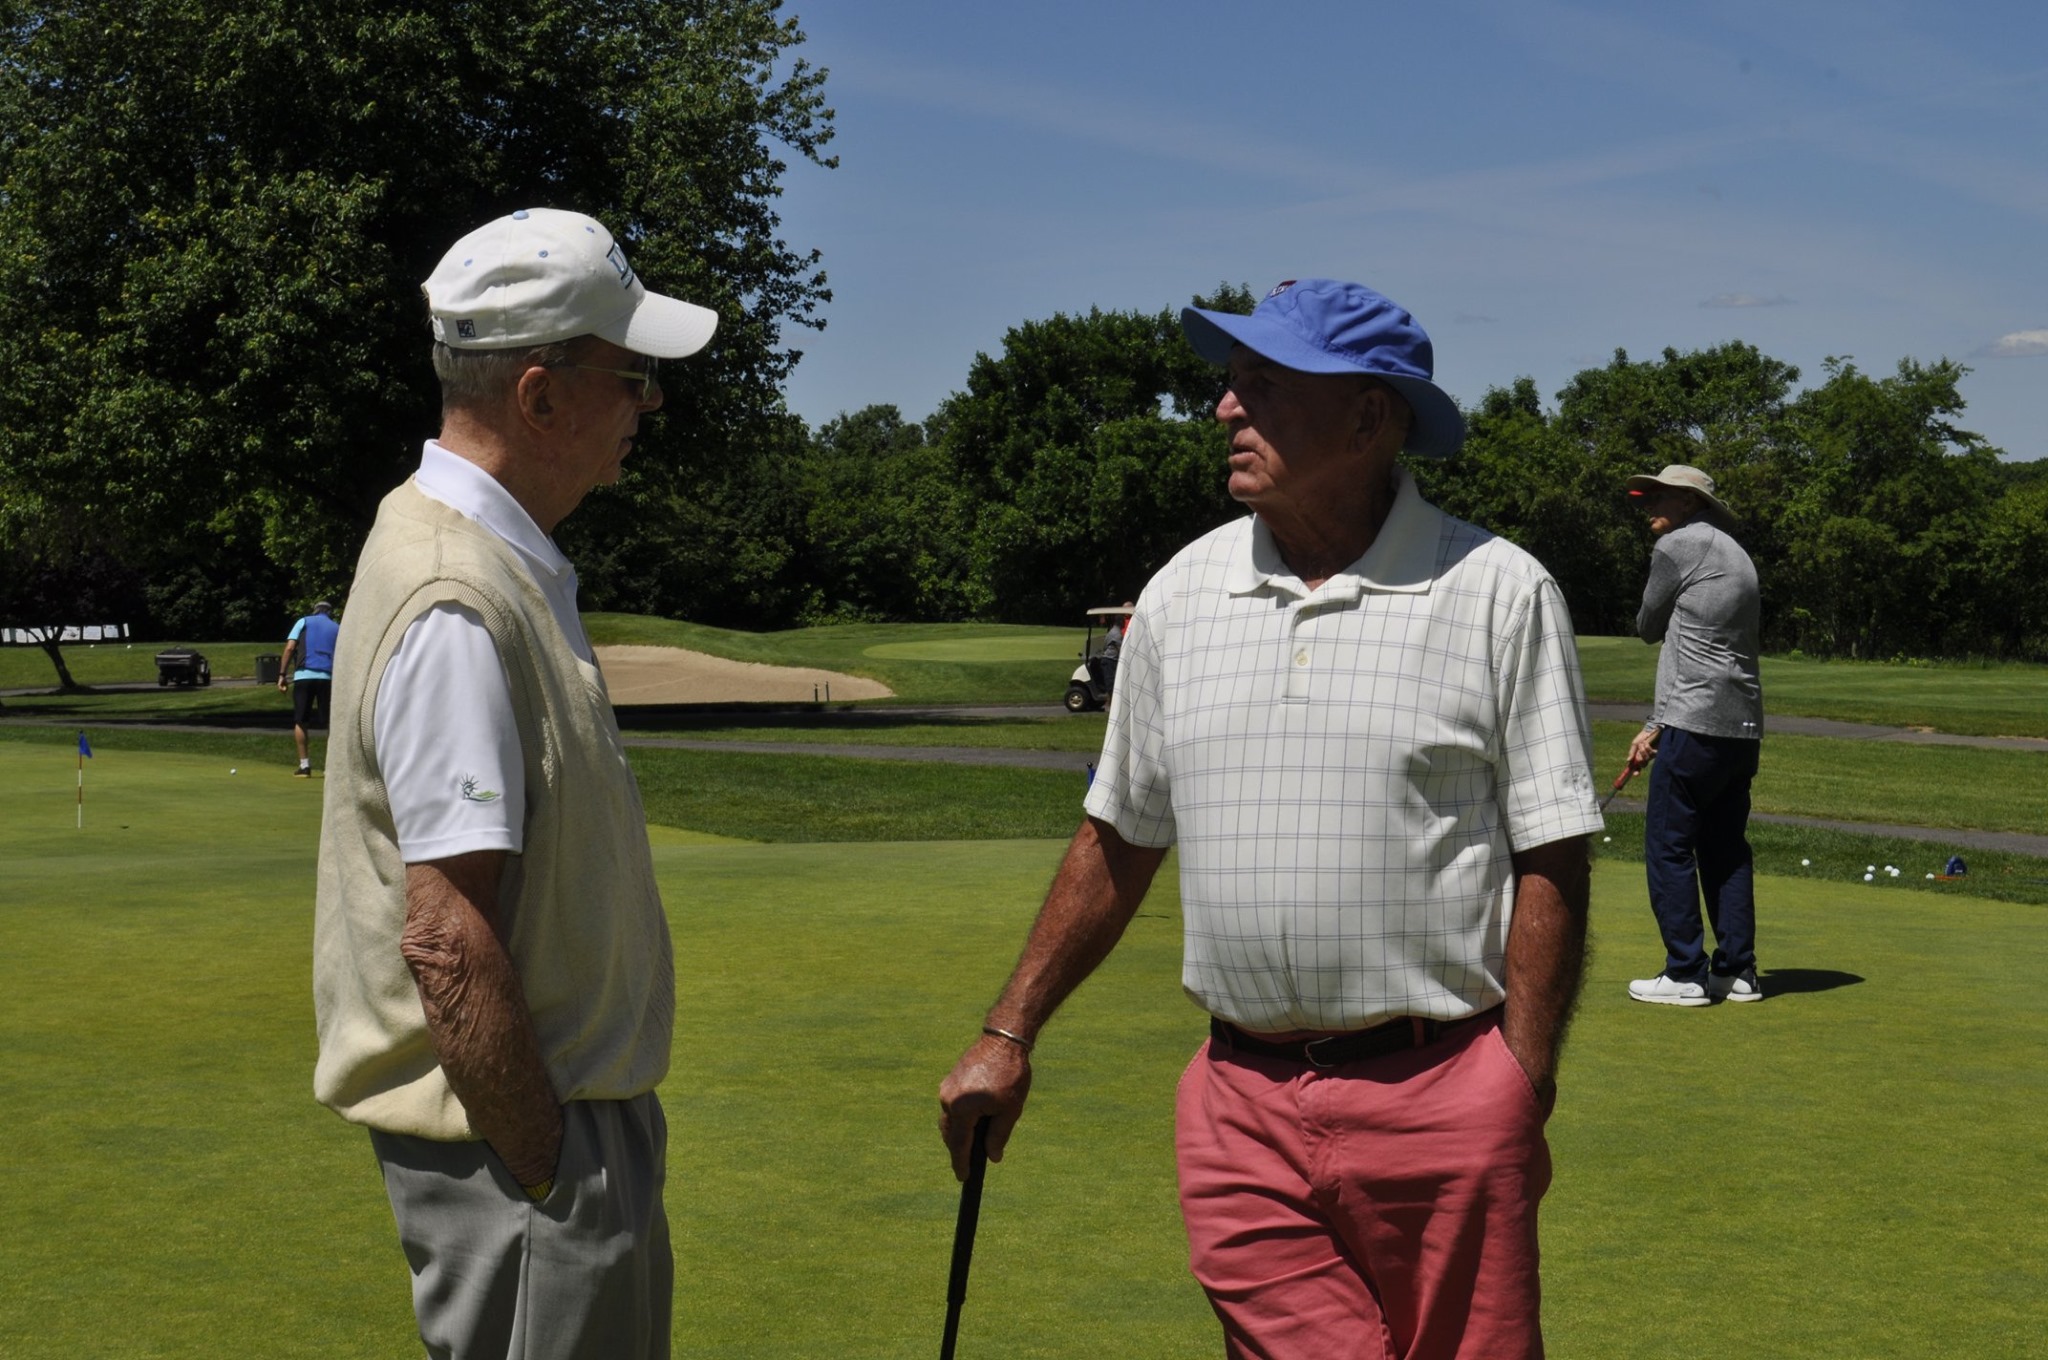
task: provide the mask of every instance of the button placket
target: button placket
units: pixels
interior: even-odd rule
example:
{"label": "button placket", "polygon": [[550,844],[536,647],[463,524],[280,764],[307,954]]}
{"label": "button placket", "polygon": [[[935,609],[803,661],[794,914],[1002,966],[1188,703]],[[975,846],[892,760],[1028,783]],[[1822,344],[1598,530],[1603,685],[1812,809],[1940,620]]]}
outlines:
{"label": "button placket", "polygon": [[1306,605],[1298,605],[1290,612],[1288,645],[1286,659],[1286,681],[1283,691],[1287,702],[1306,703],[1309,697],[1309,682],[1314,660],[1313,645],[1309,635],[1311,622]]}

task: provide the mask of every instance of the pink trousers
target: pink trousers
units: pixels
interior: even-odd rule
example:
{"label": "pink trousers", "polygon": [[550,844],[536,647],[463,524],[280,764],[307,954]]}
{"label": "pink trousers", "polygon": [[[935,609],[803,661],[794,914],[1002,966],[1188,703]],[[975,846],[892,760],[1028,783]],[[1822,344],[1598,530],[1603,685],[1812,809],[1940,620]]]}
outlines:
{"label": "pink trousers", "polygon": [[1542,1107],[1492,1017],[1466,1025],[1435,1044],[1326,1070],[1204,1046],[1182,1077],[1177,1100],[1177,1164],[1192,1266],[1224,1328],[1227,1355],[1248,1360],[1534,1360],[1542,1355],[1536,1210],[1552,1176]]}

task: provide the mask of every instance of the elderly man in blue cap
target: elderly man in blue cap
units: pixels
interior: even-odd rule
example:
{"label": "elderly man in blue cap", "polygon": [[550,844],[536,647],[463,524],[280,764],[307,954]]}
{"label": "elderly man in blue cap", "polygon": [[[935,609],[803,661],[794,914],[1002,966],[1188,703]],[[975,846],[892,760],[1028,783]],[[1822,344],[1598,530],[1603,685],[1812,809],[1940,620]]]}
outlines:
{"label": "elderly man in blue cap", "polygon": [[1278,285],[1249,316],[1185,309],[1181,322],[1195,349],[1230,375],[1215,415],[1228,431],[1229,493],[1253,512],[1185,547],[1143,590],[1126,636],[1104,750],[1076,833],[1011,979],[941,1090],[941,1130],[961,1174],[976,1121],[990,1118],[989,1156],[998,1158],[1022,1111],[1041,1027],[1121,937],[1169,847],[1179,846],[1186,992],[1210,1016],[1208,1040],[1184,1074],[1177,1099],[1177,1159],[1193,1269],[1221,1322],[1230,1356],[1320,1360],[1333,1356],[1530,1358],[1541,1354],[1536,1212],[1551,1175],[1545,1135],[1561,1041],[1581,977],[1588,887],[1587,836],[1600,825],[1590,770],[1590,739],[1568,614],[1553,578],[1522,550],[1424,503],[1396,455],[1449,456],[1463,443],[1458,407],[1434,382],[1431,342],[1407,311],[1360,284],[1308,278]]}

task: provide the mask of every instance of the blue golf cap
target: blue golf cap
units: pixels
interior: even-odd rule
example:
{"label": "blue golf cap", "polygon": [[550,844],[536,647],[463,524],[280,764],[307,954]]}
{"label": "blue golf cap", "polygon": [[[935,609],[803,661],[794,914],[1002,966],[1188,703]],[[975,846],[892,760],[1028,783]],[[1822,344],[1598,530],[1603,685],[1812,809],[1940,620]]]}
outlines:
{"label": "blue golf cap", "polygon": [[1404,308],[1365,286],[1331,279],[1301,279],[1279,283],[1248,316],[1187,307],[1180,312],[1183,330],[1198,353],[1212,364],[1226,365],[1233,345],[1240,344],[1274,362],[1300,372],[1323,374],[1365,373],[1389,384],[1407,400],[1414,415],[1405,448],[1424,457],[1449,457],[1463,445],[1465,422],[1454,400],[1433,383],[1433,348],[1425,331]]}

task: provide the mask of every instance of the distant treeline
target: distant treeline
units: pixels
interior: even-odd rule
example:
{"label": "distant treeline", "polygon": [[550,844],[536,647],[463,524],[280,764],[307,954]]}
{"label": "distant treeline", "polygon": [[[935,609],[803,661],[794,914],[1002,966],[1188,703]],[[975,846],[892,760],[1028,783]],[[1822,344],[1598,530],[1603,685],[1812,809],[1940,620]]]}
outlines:
{"label": "distant treeline", "polygon": [[[921,424],[882,404],[841,416],[814,430],[786,412],[758,416],[720,447],[678,443],[654,423],[620,486],[598,492],[561,529],[590,608],[638,612],[755,630],[855,621],[1073,622],[1087,606],[1128,600],[1180,545],[1243,511],[1225,496],[1225,439],[1211,415],[1221,376],[1191,353],[1170,310],[1059,315],[1012,328],[999,354],[976,356],[964,387]],[[1546,406],[1529,378],[1487,392],[1469,413],[1470,439],[1454,461],[1410,463],[1425,493],[1439,505],[1527,547],[1559,578],[1580,633],[1631,633],[1651,539],[1624,492],[1628,475],[1688,462],[1713,475],[1761,572],[1767,648],[1820,656],[2048,658],[2048,464],[2013,464],[1961,427],[1960,366],[1906,361],[1882,378],[1830,358],[1820,382],[1794,394],[1800,373],[1743,342],[1637,361],[1618,350],[1609,365],[1581,372]],[[345,600],[348,581],[271,559],[251,538],[229,538],[173,563],[121,562],[113,549],[74,560],[101,616],[142,619],[162,637],[270,637],[315,595]],[[337,557],[350,561],[367,524],[330,512],[319,528]],[[1227,284],[1197,304],[1247,311],[1251,293]],[[669,400],[689,400],[685,366]]]}
{"label": "distant treeline", "polygon": [[[1210,415],[1221,381],[1182,341],[1174,314],[1094,313],[1026,323],[1009,332],[1000,355],[976,357],[966,385],[921,426],[876,405],[807,431],[796,421],[743,467],[702,470],[712,493],[682,521],[625,523],[630,494],[590,521],[570,521],[594,604],[758,628],[859,620],[1072,621],[1085,606],[1128,599],[1182,543],[1243,511],[1225,497],[1225,441]],[[1705,468],[1741,521],[1737,532],[1760,567],[1767,647],[1822,656],[2048,658],[2048,463],[2006,463],[1960,421],[1959,365],[1906,361],[1881,378],[1831,358],[1820,382],[1793,395],[1799,371],[1741,342],[1639,362],[1618,351],[1608,365],[1579,373],[1547,409],[1530,379],[1488,391],[1471,412],[1466,451],[1450,462],[1413,461],[1414,474],[1433,501],[1528,548],[1558,577],[1581,633],[1632,633],[1651,537],[1624,494],[1626,477],[1681,462]],[[1197,303],[1244,309],[1250,294],[1228,287]]]}

